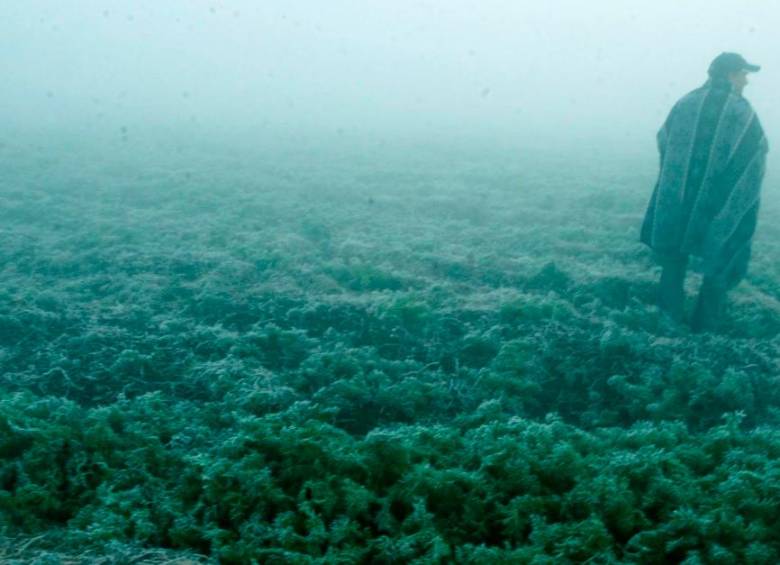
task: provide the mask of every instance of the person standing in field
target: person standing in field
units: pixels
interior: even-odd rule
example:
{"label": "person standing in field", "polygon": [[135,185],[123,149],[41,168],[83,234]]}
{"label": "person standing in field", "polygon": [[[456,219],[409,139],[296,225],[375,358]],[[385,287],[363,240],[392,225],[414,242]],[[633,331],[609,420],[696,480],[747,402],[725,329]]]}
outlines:
{"label": "person standing in field", "polygon": [[678,100],[657,135],[660,158],[660,172],[641,229],[641,240],[656,252],[662,267],[658,299],[659,307],[677,321],[683,320],[684,280],[690,254],[702,258],[703,279],[691,324],[693,331],[708,331],[716,326],[724,305],[727,291],[737,285],[746,274],[751,251],[751,242],[756,226],[768,144],[759,120],[750,103],[742,96],[748,73],[757,72],[761,67],[749,63],[738,53],[722,53],[713,60],[709,68],[707,82]]}

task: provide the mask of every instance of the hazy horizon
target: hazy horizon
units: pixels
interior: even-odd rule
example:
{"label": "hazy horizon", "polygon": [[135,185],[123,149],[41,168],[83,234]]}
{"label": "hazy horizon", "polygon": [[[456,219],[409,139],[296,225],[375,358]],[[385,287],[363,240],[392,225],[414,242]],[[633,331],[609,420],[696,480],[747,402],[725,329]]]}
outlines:
{"label": "hazy horizon", "polygon": [[771,144],[780,123],[780,111],[769,102],[780,82],[775,71],[774,26],[780,11],[761,2],[744,3],[736,14],[730,5],[699,1],[685,3],[657,2],[642,8],[611,0],[588,4],[559,0],[542,6],[495,0],[480,2],[360,2],[345,0],[325,4],[299,0],[276,6],[242,0],[205,2],[98,1],[60,2],[34,0],[8,8],[0,29],[6,41],[0,63],[7,80],[0,98],[0,121],[8,132],[68,127],[89,135],[107,131],[123,137],[151,127],[166,130],[244,132],[319,132],[324,135],[444,138],[451,140],[518,139],[552,146],[604,141],[627,150],[654,151],[654,135],[675,99],[704,82],[708,63],[719,51],[734,50],[762,66],[744,92],[761,117]]}

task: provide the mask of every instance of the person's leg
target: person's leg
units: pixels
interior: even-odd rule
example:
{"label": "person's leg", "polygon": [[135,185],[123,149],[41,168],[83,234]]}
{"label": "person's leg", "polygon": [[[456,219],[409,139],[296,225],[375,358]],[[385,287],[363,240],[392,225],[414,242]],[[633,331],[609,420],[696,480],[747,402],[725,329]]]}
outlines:
{"label": "person's leg", "polygon": [[716,282],[712,279],[705,277],[700,288],[699,294],[695,311],[691,321],[691,327],[694,332],[702,332],[709,331],[715,328],[722,314],[725,302],[726,290],[723,285]]}
{"label": "person's leg", "polygon": [[659,286],[658,301],[659,308],[665,312],[676,321],[682,321],[683,317],[685,296],[684,291],[684,283],[688,260],[688,255],[666,255],[661,258],[662,272]]}

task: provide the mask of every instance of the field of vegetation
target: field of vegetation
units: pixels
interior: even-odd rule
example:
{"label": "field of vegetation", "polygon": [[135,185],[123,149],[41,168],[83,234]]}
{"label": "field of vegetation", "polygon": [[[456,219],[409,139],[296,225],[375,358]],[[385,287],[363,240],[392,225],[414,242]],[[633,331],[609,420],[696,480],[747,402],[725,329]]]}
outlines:
{"label": "field of vegetation", "polygon": [[[333,143],[327,148],[144,142],[130,137],[91,147],[74,140],[7,140],[0,148],[0,554],[6,562],[75,563],[105,555],[108,562],[162,562],[279,563],[735,563],[780,563],[780,285],[780,214],[776,186],[769,176],[749,277],[732,294],[724,326],[716,333],[697,335],[663,317],[653,304],[658,267],[637,237],[655,176],[656,156],[617,157],[594,151],[560,154],[531,150]],[[691,303],[699,280],[689,276]]]}

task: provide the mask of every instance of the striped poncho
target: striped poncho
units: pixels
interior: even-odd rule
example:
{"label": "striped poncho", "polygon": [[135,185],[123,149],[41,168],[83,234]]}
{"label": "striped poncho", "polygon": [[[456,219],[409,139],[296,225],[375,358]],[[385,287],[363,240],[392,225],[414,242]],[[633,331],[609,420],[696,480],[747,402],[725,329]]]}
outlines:
{"label": "striped poncho", "polygon": [[708,81],[705,85],[689,93],[676,103],[657,136],[660,158],[660,173],[641,229],[641,241],[662,255],[694,255],[703,258],[703,274],[726,288],[736,285],[745,275],[750,257],[752,236],[755,230],[768,145],[759,121],[749,102],[734,91],[728,81]]}

